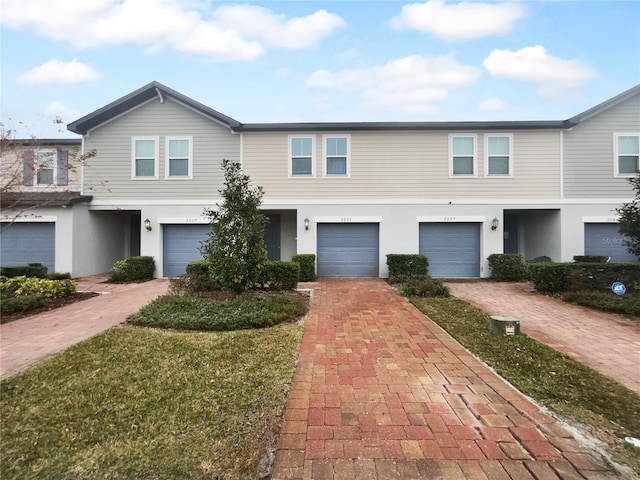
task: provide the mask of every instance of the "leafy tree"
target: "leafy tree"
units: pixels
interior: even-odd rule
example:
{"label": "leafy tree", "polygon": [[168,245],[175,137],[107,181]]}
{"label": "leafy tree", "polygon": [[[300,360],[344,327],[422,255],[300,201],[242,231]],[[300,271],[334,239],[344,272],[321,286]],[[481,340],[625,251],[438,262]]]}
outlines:
{"label": "leafy tree", "polygon": [[202,246],[202,253],[209,260],[214,279],[222,288],[239,293],[254,287],[267,260],[267,254],[264,242],[264,235],[268,219],[259,210],[264,192],[261,186],[252,187],[248,176],[243,174],[240,164],[224,159],[222,163],[226,185],[220,192],[223,199],[222,205],[218,204],[218,210],[205,209],[204,214],[210,218],[211,231],[207,240]]}
{"label": "leafy tree", "polygon": [[623,205],[615,210],[620,215],[619,226],[619,232],[627,237],[623,242],[629,252],[640,258],[640,174],[629,180],[635,192],[635,199]]}

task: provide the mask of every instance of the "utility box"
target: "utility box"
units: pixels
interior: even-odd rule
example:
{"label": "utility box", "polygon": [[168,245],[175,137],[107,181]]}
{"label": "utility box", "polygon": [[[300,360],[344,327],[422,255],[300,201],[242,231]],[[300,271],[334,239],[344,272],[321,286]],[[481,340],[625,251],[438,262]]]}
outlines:
{"label": "utility box", "polygon": [[511,336],[520,334],[520,323],[518,319],[512,317],[496,316],[491,316],[490,323],[490,328],[493,333]]}

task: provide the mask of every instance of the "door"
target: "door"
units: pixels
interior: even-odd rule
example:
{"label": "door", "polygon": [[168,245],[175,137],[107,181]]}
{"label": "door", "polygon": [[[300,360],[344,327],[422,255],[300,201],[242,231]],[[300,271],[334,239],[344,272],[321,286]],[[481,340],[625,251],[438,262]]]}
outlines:
{"label": "door", "polygon": [[3,266],[11,266],[26,265],[30,263],[41,263],[47,267],[49,273],[55,272],[55,222],[34,222],[28,223],[16,222],[11,225],[4,223],[0,223],[0,261]]}
{"label": "door", "polygon": [[620,263],[638,263],[638,258],[628,252],[623,243],[624,236],[618,233],[618,223],[587,223],[584,228],[584,249],[585,255],[598,255],[611,257],[611,262]]}
{"label": "door", "polygon": [[480,223],[421,223],[419,229],[419,253],[426,256],[429,262],[429,272],[431,276],[444,278],[465,277],[480,277]]}
{"label": "door", "polygon": [[333,277],[377,277],[379,273],[379,225],[375,223],[359,223],[343,224],[321,223],[318,225],[317,242],[317,249],[318,275]]}
{"label": "door", "polygon": [[189,262],[203,258],[200,249],[202,242],[207,240],[210,229],[209,224],[193,224],[189,225],[163,225],[163,277],[173,277],[181,275],[185,273],[186,266]]}

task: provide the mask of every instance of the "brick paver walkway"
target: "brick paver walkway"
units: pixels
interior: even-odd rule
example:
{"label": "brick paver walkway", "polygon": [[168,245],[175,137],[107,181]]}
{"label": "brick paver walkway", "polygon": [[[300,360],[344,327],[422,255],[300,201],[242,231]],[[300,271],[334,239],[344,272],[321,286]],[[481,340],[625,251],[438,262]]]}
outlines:
{"label": "brick paver walkway", "polygon": [[542,411],[472,356],[434,323],[425,317],[381,279],[323,279],[315,284],[296,372],[287,403],[274,466],[273,479],[458,479],[525,480],[618,478],[600,459],[590,454],[553,418]]}
{"label": "brick paver walkway", "polygon": [[158,296],[166,293],[169,283],[167,279],[156,279],[148,282],[132,284],[114,284],[102,283],[108,278],[107,274],[77,279],[77,291],[87,291],[102,292],[102,295],[47,312],[44,312],[8,323],[0,325],[0,378],[8,377],[36,362],[120,323],[124,322],[128,316]]}
{"label": "brick paver walkway", "polygon": [[447,283],[453,295],[477,306],[493,315],[508,316],[519,319],[521,330],[528,335],[556,349],[569,355],[640,394],[640,324],[627,319],[622,316],[597,311],[566,303],[561,300],[532,292],[529,283],[502,283],[490,281],[456,281]]}

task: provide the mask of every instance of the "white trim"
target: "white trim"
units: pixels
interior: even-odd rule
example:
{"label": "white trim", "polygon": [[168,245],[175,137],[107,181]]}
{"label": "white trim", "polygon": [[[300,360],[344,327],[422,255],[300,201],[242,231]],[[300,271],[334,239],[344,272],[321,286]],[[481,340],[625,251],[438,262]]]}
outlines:
{"label": "white trim", "polygon": [[[450,133],[448,137],[449,140],[448,145],[449,149],[448,153],[449,163],[449,178],[477,178],[478,174],[477,159],[477,133]],[[453,138],[466,138],[468,137],[473,138],[473,174],[453,174]]]}
{"label": "white trim", "polygon": [[[484,156],[485,172],[485,176],[491,178],[512,178],[514,175],[513,141],[513,133],[508,133],[500,134],[497,133],[493,134],[484,134]],[[509,139],[508,168],[508,174],[489,174],[489,138],[495,137],[497,138],[504,137]]]}
{"label": "white trim", "polygon": [[[619,145],[618,141],[618,137],[625,136],[637,136],[640,144],[640,132],[613,132],[613,160],[614,178],[634,178],[638,173],[629,173],[619,174],[619,154],[618,149]],[[640,157],[636,166],[636,167],[640,171]]]}
{"label": "white trim", "polygon": [[314,223],[382,223],[382,216],[350,216],[346,215],[344,216],[317,216],[312,219]]}
{"label": "white trim", "polygon": [[[145,181],[150,180],[157,180],[159,177],[159,136],[131,136],[131,180],[141,180]],[[154,170],[155,176],[150,176],[140,177],[136,176],[136,167],[135,146],[137,140],[152,140],[155,142],[154,163]]]}
{"label": "white trim", "polygon": [[0,217],[0,222],[4,223],[5,222],[31,223],[46,223],[57,222],[58,216],[54,215],[46,215],[42,216],[34,214],[27,214],[19,215],[15,217],[10,215],[5,214],[3,217]]}
{"label": "white trim", "polygon": [[[165,136],[165,180],[189,180],[193,178],[193,136]],[[173,140],[187,140],[189,143],[188,150],[188,175],[184,176],[170,176],[170,170],[169,143]]]}
{"label": "white trim", "polygon": [[[316,134],[310,134],[306,135],[298,134],[289,134],[287,138],[288,146],[288,156],[287,160],[288,164],[288,177],[295,179],[304,179],[315,178],[316,174]],[[293,170],[292,165],[293,154],[292,149],[292,139],[311,139],[311,174],[306,175],[298,174],[294,175],[292,171]]]}
{"label": "white trim", "polygon": [[616,215],[611,216],[582,216],[580,220],[584,223],[619,223],[620,217]]}
{"label": "white trim", "polygon": [[445,215],[441,216],[417,216],[415,220],[419,223],[484,223],[488,217],[481,215],[471,216],[467,215]]}
{"label": "white trim", "polygon": [[204,224],[209,224],[210,220],[206,217],[202,216],[184,216],[180,217],[157,217],[157,223],[162,225],[167,224],[184,224],[186,225],[195,224],[199,225]]}
{"label": "white trim", "polygon": [[[323,173],[324,178],[351,178],[351,134],[323,134],[322,139],[322,151]],[[327,173],[327,157],[326,140],[330,138],[345,138],[347,143],[346,148],[346,174],[331,174]]]}

